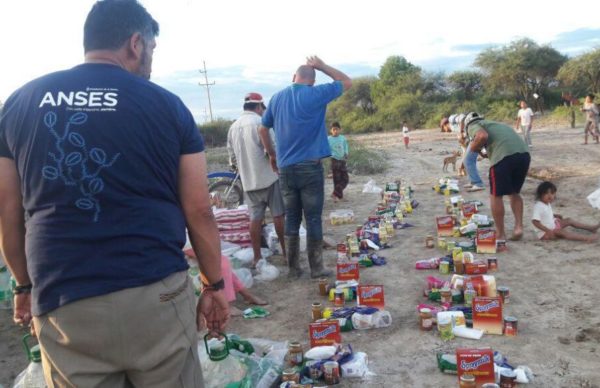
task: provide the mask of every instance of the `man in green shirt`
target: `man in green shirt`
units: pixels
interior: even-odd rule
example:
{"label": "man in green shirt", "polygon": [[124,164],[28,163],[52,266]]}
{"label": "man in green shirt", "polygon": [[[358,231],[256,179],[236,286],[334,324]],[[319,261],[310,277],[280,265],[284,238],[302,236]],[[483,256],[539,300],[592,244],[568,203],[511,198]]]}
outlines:
{"label": "man in green shirt", "polygon": [[479,152],[485,146],[491,165],[489,172],[490,192],[490,206],[496,227],[498,246],[501,251],[505,248],[506,235],[504,225],[504,207],[503,198],[506,194],[510,199],[510,205],[515,218],[515,225],[511,240],[515,241],[521,239],[523,235],[523,202],[520,192],[526,177],[529,168],[530,158],[528,147],[520,136],[513,131],[511,127],[501,123],[486,120],[475,112],[471,112],[465,118],[461,125],[471,139],[470,148],[471,152]]}

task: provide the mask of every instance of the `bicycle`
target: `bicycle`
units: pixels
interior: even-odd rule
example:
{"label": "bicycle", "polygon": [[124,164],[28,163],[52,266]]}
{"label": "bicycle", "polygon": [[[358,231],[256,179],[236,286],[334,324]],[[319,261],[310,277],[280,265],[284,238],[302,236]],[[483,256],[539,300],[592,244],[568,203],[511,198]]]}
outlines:
{"label": "bicycle", "polygon": [[234,166],[230,172],[223,171],[210,173],[207,175],[209,180],[209,192],[212,196],[217,194],[220,198],[218,201],[220,201],[224,208],[232,209],[236,208],[243,203],[243,188],[239,173]]}

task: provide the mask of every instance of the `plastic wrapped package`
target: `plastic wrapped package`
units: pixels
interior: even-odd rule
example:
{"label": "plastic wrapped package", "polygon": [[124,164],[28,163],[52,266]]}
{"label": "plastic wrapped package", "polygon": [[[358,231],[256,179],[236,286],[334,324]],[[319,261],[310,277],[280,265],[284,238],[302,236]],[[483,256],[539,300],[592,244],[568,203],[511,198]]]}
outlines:
{"label": "plastic wrapped package", "polygon": [[345,363],[341,365],[341,369],[343,378],[361,378],[365,376],[368,372],[368,357],[366,353],[362,352],[357,352],[353,354],[351,359]]}
{"label": "plastic wrapped package", "polygon": [[275,279],[279,276],[280,272],[278,268],[271,264],[266,261],[268,260],[264,259],[259,260],[256,266],[258,274],[254,278],[259,281],[271,281]]}
{"label": "plastic wrapped package", "polygon": [[[246,364],[239,358],[234,355],[230,355],[221,361],[212,361],[206,352],[204,344],[201,341],[198,346],[199,357],[202,369],[205,385],[208,388],[221,388],[231,383],[239,383],[245,378],[248,369]],[[219,341],[215,339],[210,339],[209,344],[213,341]]]}

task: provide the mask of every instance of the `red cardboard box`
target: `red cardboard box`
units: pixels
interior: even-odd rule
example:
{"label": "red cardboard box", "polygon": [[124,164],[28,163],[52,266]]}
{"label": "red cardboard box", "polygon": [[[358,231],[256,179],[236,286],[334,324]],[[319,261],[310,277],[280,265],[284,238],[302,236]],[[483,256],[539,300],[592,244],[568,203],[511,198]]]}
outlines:
{"label": "red cardboard box", "polygon": [[487,263],[486,263],[482,261],[475,261],[471,263],[466,263],[464,264],[464,268],[465,274],[472,275],[482,274],[486,274],[488,269]]}
{"label": "red cardboard box", "polygon": [[383,310],[384,308],[384,285],[359,285],[357,288],[357,301],[359,305],[374,307]]}
{"label": "red cardboard box", "polygon": [[463,204],[462,207],[463,216],[466,218],[470,218],[472,215],[477,213],[477,206],[474,204]]}
{"label": "red cardboard box", "polygon": [[460,377],[464,374],[469,374],[474,376],[476,380],[476,386],[479,388],[486,383],[495,383],[493,353],[493,349],[488,349],[457,348],[456,352],[458,377],[460,383]]}
{"label": "red cardboard box", "polygon": [[453,232],[454,222],[452,216],[439,216],[441,217],[436,217],[436,220],[438,236],[447,237],[453,236]]}
{"label": "red cardboard box", "polygon": [[359,263],[337,263],[337,280],[343,281],[354,280],[359,280]]}
{"label": "red cardboard box", "polygon": [[335,320],[313,323],[309,324],[309,333],[311,348],[317,346],[327,346],[341,343],[341,338],[339,322]]}
{"label": "red cardboard box", "polygon": [[491,334],[502,335],[504,322],[503,323],[502,302],[501,297],[473,297],[472,312],[473,328],[482,330],[487,334]]}
{"label": "red cardboard box", "polygon": [[496,231],[493,229],[477,229],[476,240],[477,253],[496,253]]}
{"label": "red cardboard box", "polygon": [[494,276],[487,276],[488,279],[487,282],[483,275],[475,275],[473,276],[468,276],[464,278],[463,289],[467,289],[469,283],[477,293],[477,296],[493,297],[497,296],[496,285]]}

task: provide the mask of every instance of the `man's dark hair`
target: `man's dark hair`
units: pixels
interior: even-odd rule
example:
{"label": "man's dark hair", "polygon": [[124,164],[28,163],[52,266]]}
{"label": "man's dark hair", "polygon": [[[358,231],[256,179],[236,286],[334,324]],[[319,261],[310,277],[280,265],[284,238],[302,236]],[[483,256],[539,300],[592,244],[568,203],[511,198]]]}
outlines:
{"label": "man's dark hair", "polygon": [[541,200],[542,196],[548,192],[556,193],[557,189],[557,187],[552,183],[548,181],[543,181],[545,182],[540,183],[536,190],[536,200]]}
{"label": "man's dark hair", "polygon": [[159,31],[159,25],[146,10],[137,0],[99,0],[93,6],[86,19],[84,26],[84,52],[95,50],[114,50],[118,49],[136,32],[140,33],[144,38],[148,40],[158,35]]}
{"label": "man's dark hair", "polygon": [[248,103],[244,103],[243,108],[244,111],[255,111],[257,107],[262,106],[263,109],[266,109],[266,105],[265,107],[264,103],[256,103],[246,102]]}
{"label": "man's dark hair", "polygon": [[590,100],[594,100],[595,96],[593,93],[591,93],[586,96],[590,98]]}
{"label": "man's dark hair", "polygon": [[338,128],[338,129],[342,127],[340,126],[339,122],[335,121],[337,122],[333,122],[331,125],[332,128]]}

